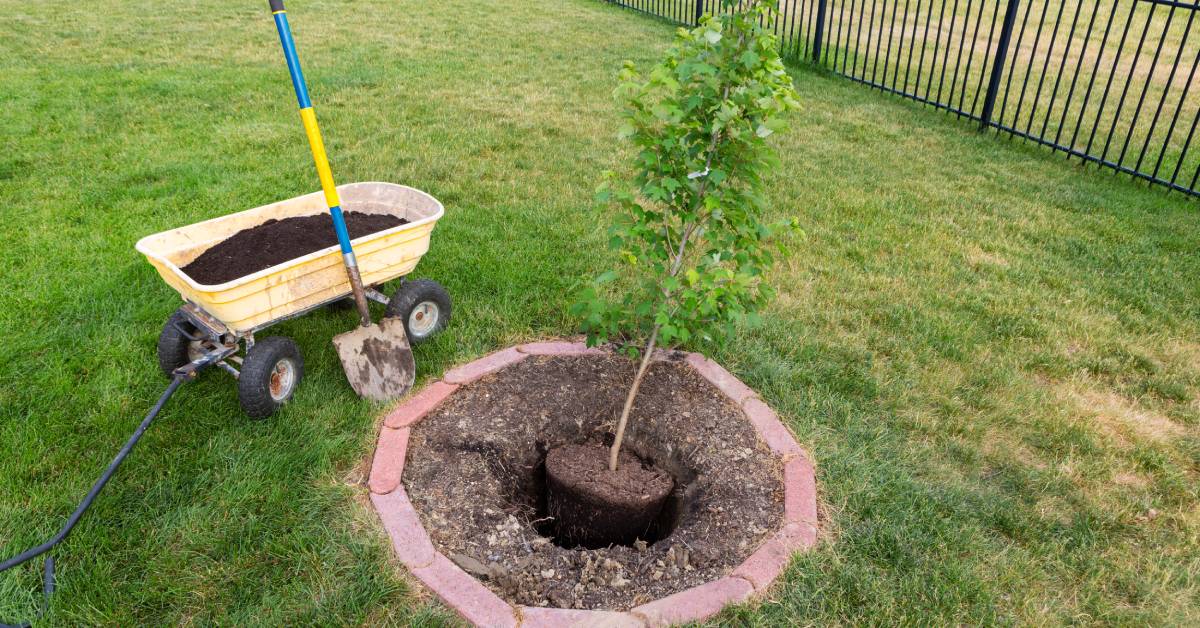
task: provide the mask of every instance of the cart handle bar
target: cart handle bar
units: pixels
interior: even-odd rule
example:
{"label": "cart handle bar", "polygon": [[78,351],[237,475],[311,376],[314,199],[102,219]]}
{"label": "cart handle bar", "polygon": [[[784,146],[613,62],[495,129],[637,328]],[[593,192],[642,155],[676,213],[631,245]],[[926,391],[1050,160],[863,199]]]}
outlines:
{"label": "cart handle bar", "polygon": [[[195,378],[201,370],[224,359],[236,351],[236,345],[232,347],[223,347],[175,370],[171,382],[141,423],[114,458],[57,534],[45,543],[29,549],[14,557],[0,563],[0,573],[16,567],[48,552],[66,539],[126,458],[137,444],[168,401],[182,384]],[[48,610],[49,600],[55,589],[55,562],[52,555],[46,555],[43,567],[43,603],[37,615],[38,619]],[[0,621],[0,628],[28,628],[30,623],[9,624]]]}

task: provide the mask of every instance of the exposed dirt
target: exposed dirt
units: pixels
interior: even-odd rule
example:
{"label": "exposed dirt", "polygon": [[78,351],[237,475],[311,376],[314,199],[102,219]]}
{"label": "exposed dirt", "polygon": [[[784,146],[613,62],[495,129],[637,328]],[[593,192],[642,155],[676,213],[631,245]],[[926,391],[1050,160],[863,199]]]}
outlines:
{"label": "exposed dirt", "polygon": [[413,430],[403,481],[436,547],[511,603],[535,606],[623,610],[727,575],[783,522],[781,465],[760,440],[737,406],[680,361],[658,361],[651,366],[634,408],[626,438],[628,450],[673,475],[676,485],[648,542],[590,550],[561,548],[551,536],[554,523],[546,519],[544,459],[548,450],[571,443],[607,443],[636,366],[622,356],[531,357],[458,391]]}
{"label": "exposed dirt", "polygon": [[[208,285],[224,283],[337,244],[332,218],[327,214],[280,219],[272,219],[258,226],[241,231],[213,246],[182,268],[183,272],[197,282]],[[350,238],[356,238],[404,224],[409,221],[392,215],[363,213],[350,211],[344,213]]]}
{"label": "exposed dirt", "polygon": [[553,519],[553,525],[546,530],[554,535],[558,544],[568,548],[578,545],[595,548],[615,544],[632,544],[638,539],[649,540],[653,533],[652,528],[675,482],[668,473],[640,460],[622,447],[615,472],[608,469],[610,448],[598,444],[573,444],[549,450],[545,459],[547,515]]}

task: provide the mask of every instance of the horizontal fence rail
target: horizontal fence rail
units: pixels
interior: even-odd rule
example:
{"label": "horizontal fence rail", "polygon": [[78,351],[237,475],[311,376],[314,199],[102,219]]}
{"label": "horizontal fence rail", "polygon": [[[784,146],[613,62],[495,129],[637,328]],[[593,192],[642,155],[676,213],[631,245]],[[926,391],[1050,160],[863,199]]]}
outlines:
{"label": "horizontal fence rail", "polygon": [[[811,62],[852,81],[944,110],[1001,134],[1028,140],[1060,153],[1200,198],[1200,138],[1196,138],[1200,114],[1200,81],[1196,78],[1200,57],[1200,0],[783,0],[771,25],[786,58]],[[721,0],[605,0],[615,4],[686,25],[696,25],[702,16],[721,10]]]}

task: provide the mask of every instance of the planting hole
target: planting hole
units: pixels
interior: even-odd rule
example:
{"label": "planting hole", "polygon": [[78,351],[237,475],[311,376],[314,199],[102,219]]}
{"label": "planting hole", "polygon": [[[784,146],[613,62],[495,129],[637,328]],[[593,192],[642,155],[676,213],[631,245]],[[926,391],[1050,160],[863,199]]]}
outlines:
{"label": "planting hole", "polygon": [[781,464],[762,443],[741,408],[681,361],[658,361],[650,367],[626,432],[622,468],[658,469],[670,483],[661,507],[644,529],[627,538],[571,539],[552,515],[547,492],[547,460],[554,449],[586,445],[600,456],[590,469],[604,469],[612,431],[636,364],[616,355],[531,357],[458,389],[412,429],[402,478],[407,492],[436,549],[507,601],[521,605],[624,610],[725,576],[783,524]]}

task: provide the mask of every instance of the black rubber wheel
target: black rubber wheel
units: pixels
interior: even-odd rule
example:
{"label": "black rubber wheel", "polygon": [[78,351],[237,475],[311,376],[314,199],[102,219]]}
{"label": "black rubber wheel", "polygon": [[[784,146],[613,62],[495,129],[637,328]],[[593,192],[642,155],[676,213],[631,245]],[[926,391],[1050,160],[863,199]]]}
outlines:
{"label": "black rubber wheel", "polygon": [[168,319],[160,334],[157,347],[157,357],[161,371],[169,378],[173,376],[174,370],[187,364],[192,361],[194,352],[199,350],[199,343],[190,339],[188,335],[196,336],[197,329],[180,309],[175,311]]}
{"label": "black rubber wheel", "polygon": [[244,412],[252,418],[259,419],[269,417],[291,398],[303,376],[303,361],[298,347],[291,339],[283,337],[267,337],[256,342],[248,352],[242,364],[238,384],[239,401]]}
{"label": "black rubber wheel", "polygon": [[425,279],[419,279],[404,282],[389,302],[385,313],[386,317],[403,319],[405,326],[405,330],[410,343],[414,345],[422,343],[444,330],[450,321],[452,304],[448,291],[436,281]]}

